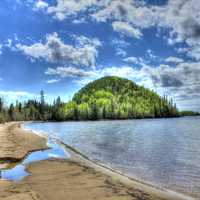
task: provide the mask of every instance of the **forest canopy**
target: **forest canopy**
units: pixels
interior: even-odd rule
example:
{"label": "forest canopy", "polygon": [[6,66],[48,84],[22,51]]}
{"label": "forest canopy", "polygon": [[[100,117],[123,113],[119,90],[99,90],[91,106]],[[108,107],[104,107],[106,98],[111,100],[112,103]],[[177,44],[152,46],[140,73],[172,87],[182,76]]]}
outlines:
{"label": "forest canopy", "polygon": [[71,101],[64,105],[63,110],[66,119],[71,120],[87,120],[110,119],[123,119],[144,118],[167,117],[174,117],[179,116],[179,112],[174,103],[172,99],[168,100],[166,96],[162,97],[150,90],[136,84],[130,80],[113,76],[108,76],[97,80],[90,83],[84,87],[76,93]]}

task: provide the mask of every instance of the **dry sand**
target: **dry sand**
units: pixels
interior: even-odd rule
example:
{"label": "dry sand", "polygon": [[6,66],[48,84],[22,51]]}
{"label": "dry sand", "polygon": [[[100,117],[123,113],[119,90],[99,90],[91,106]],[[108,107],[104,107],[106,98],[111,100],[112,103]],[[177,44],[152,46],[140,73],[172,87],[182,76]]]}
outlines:
{"label": "dry sand", "polygon": [[[94,200],[164,200],[188,200],[191,198],[171,192],[165,190],[161,190],[152,186],[133,180],[132,180],[113,171],[105,168],[85,159],[68,149],[72,156],[72,158],[67,160],[59,159],[52,159],[33,163],[27,166],[27,170],[32,174],[19,182],[11,182],[4,180],[0,180],[0,200]],[[0,132],[0,140],[3,139],[4,143],[3,147],[0,143],[0,160],[5,154],[8,159],[8,157],[17,159],[22,158],[30,151],[38,149],[45,148],[44,139],[30,133],[26,135],[26,131],[19,128],[19,123],[10,123],[12,124],[1,125]],[[8,139],[7,134],[12,136],[12,140]],[[2,132],[2,130],[6,130],[9,129],[9,131]]]}

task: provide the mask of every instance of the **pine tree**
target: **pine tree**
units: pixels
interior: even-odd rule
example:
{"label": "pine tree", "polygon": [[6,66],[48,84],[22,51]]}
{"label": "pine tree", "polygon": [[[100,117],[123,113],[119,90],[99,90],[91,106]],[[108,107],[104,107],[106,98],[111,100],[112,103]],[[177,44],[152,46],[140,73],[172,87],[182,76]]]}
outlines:
{"label": "pine tree", "polygon": [[14,106],[15,105],[11,104],[10,105],[8,112],[10,120],[12,121],[16,120],[15,119],[14,115],[15,116],[14,110]]}

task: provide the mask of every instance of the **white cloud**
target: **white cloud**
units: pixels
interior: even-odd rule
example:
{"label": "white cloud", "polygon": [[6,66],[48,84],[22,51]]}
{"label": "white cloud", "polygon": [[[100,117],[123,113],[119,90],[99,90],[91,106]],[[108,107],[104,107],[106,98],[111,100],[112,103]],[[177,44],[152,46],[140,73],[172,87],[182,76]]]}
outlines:
{"label": "white cloud", "polygon": [[115,20],[127,22],[136,26],[137,27],[146,28],[151,26],[155,24],[156,17],[155,15],[155,11],[156,7],[148,7],[143,4],[138,1],[134,0],[122,0],[124,1],[118,0],[114,0],[110,1],[103,1],[105,2],[101,9],[99,9],[96,13],[92,14],[92,18],[93,17],[98,21],[104,22],[108,20]]}
{"label": "white cloud", "polygon": [[116,55],[124,57],[127,55],[127,52],[124,50],[120,48],[116,48]]}
{"label": "white cloud", "polygon": [[96,0],[66,0],[56,0],[56,4],[48,6],[47,13],[51,14],[55,18],[59,20],[63,20],[69,17],[73,16],[76,24],[76,20],[78,23],[81,21],[76,19],[79,13],[83,12],[87,12],[87,20],[92,18],[99,22],[107,22],[111,23],[115,31],[121,32],[123,34],[134,37],[139,38],[142,36],[142,30],[155,26],[155,27],[162,28],[166,29],[170,31],[170,35],[167,39],[168,43],[172,45],[176,43],[185,42],[191,48],[187,55],[198,60],[200,59],[200,17],[199,13],[200,7],[200,0],[169,0],[165,5],[159,6],[152,5],[148,4],[143,1],[133,0],[104,0],[100,1]]}
{"label": "white cloud", "polygon": [[60,79],[51,79],[46,81],[47,84],[51,84],[56,83],[60,81]]}
{"label": "white cloud", "polygon": [[170,44],[173,45],[176,43],[185,42],[189,47],[187,55],[198,60],[200,59],[200,17],[199,13],[200,7],[200,0],[169,0],[165,5],[161,6],[156,6],[148,5],[143,2],[139,4],[139,1],[133,0],[112,0],[110,1],[104,1],[104,5],[98,9],[96,12],[92,14],[92,17],[101,22],[105,22],[122,21],[127,23],[133,27],[140,30],[154,26],[166,29],[170,31],[170,35],[167,39]]}
{"label": "white cloud", "polygon": [[158,59],[156,60],[161,59],[159,57],[155,55],[153,51],[151,49],[147,49],[146,54],[147,52],[148,57],[153,60]]}
{"label": "white cloud", "polygon": [[168,92],[169,95],[174,97],[174,99],[178,101],[176,102],[182,101],[186,101],[189,99],[199,99],[200,97],[200,76],[199,78],[200,70],[200,63],[198,62],[188,62],[183,63],[178,63],[175,67],[171,67],[168,65],[160,65],[160,66],[156,68],[148,67],[143,67],[141,72],[149,79],[150,79],[153,84],[154,88],[157,88],[163,91]]}
{"label": "white cloud", "polygon": [[200,72],[200,63],[196,62],[190,63],[185,62],[187,63],[180,63],[175,67],[171,67],[167,65],[161,66],[159,68],[152,70],[151,77],[153,80],[155,85],[160,86],[164,88],[168,88],[171,92],[176,98],[184,98],[188,99],[189,98],[193,98],[197,95],[199,95],[199,99],[200,97],[199,92],[200,94],[200,78],[198,75]]}
{"label": "white cloud", "polygon": [[166,25],[172,28],[172,38],[174,35],[174,39],[178,42],[184,40],[188,43],[197,42],[195,41],[200,39],[200,35],[199,30],[200,24],[199,20],[200,18],[199,14],[200,6],[200,2],[197,0],[186,0],[188,1],[182,0],[170,0],[165,8],[165,13],[164,11],[163,16],[164,20],[162,22]]}
{"label": "white cloud", "polygon": [[159,14],[160,18],[158,25],[164,28],[169,28],[170,30],[170,38],[169,36],[168,41],[172,46],[176,43],[178,43],[185,42],[190,48],[187,55],[198,60],[200,59],[200,17],[199,13],[200,7],[200,1],[198,0],[169,0],[166,6],[162,8],[163,12]]}
{"label": "white cloud", "polygon": [[102,46],[102,44],[99,39],[95,38],[88,38],[82,35],[81,36],[73,35],[72,34],[72,38],[77,42],[77,46],[82,47],[86,46],[84,45],[89,45],[97,47]]}
{"label": "white cloud", "polygon": [[145,61],[140,57],[136,57],[133,56],[129,57],[122,59],[126,62],[135,64],[139,65],[143,65],[141,66],[145,65]]}
{"label": "white cloud", "polygon": [[119,48],[120,47],[121,48],[125,48],[129,46],[130,44],[130,43],[120,38],[121,39],[115,38],[111,40],[111,45],[112,45]]}
{"label": "white cloud", "polygon": [[36,2],[35,5],[36,9],[44,9],[48,7],[49,5],[47,2],[40,0]]}
{"label": "white cloud", "polygon": [[89,66],[93,67],[96,63],[96,59],[98,55],[98,50],[96,49],[100,46],[100,41],[97,39],[91,39],[84,37],[80,40],[78,46],[74,46],[66,44],[59,38],[57,33],[49,34],[46,38],[46,42],[44,43],[39,42],[29,46],[25,45],[19,44],[16,45],[17,49],[21,51],[26,55],[34,59],[41,59],[45,60],[49,62],[58,63],[64,63],[83,66]]}
{"label": "white cloud", "polygon": [[88,71],[81,69],[80,69],[73,67],[58,67],[56,68],[48,68],[46,72],[45,73],[46,75],[50,75],[57,76],[62,78],[71,77],[78,77],[80,78],[93,76],[96,73],[92,71]]}
{"label": "white cloud", "polygon": [[180,58],[176,57],[171,57],[173,56],[167,58],[166,57],[165,62],[170,63],[175,63],[176,64],[184,62],[184,60]]}
{"label": "white cloud", "polygon": [[133,57],[128,57],[124,59],[122,59],[126,62],[135,63],[133,64],[138,64],[138,58],[131,56]]}
{"label": "white cloud", "polygon": [[54,18],[58,19],[59,20],[63,20],[69,16],[75,15],[79,12],[87,10],[87,9],[93,5],[94,5],[99,1],[95,0],[78,0],[80,1],[74,0],[66,0],[68,1],[62,0],[57,0],[56,5],[52,6],[49,6],[47,11],[49,14],[53,14]]}
{"label": "white cloud", "polygon": [[101,1],[97,0],[66,0],[68,1],[62,0],[56,0],[56,3],[53,5],[47,5],[43,3],[39,3],[42,4],[38,7],[43,7],[47,8],[47,13],[53,15],[54,18],[61,21],[69,17],[74,17],[75,19],[71,22],[78,23],[85,22],[85,19],[80,21],[76,19],[79,13],[83,12],[87,12],[88,19],[94,19],[99,22],[106,22],[107,20],[124,22],[124,25],[115,23],[113,24],[114,30],[118,31],[123,29],[125,33],[131,33],[131,36],[135,35],[138,37],[143,36],[139,28],[147,28],[156,24],[157,19],[156,10],[160,10],[155,6],[145,6],[144,2],[140,2],[136,0],[110,0],[112,1],[104,0]]}
{"label": "white cloud", "polygon": [[71,22],[74,24],[80,24],[87,23],[86,19],[82,17],[83,18],[77,19],[75,19]]}
{"label": "white cloud", "polygon": [[142,34],[140,30],[138,29],[133,27],[128,23],[126,22],[116,21],[112,23],[112,26],[115,31],[120,33],[129,37],[131,37],[139,39],[142,37]]}
{"label": "white cloud", "polygon": [[131,75],[135,74],[135,69],[131,68],[133,67],[125,66],[121,66],[123,67],[113,67],[105,68],[102,70],[101,71],[100,75],[101,73],[104,76],[111,76],[109,75],[113,76],[128,77],[133,76]]}

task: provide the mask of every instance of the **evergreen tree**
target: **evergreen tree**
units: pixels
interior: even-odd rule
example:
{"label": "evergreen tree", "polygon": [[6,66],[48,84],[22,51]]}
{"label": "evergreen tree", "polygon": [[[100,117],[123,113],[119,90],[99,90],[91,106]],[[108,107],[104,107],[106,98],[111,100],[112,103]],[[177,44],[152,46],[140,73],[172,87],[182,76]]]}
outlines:
{"label": "evergreen tree", "polygon": [[15,112],[13,111],[15,111],[13,103],[12,105],[11,103],[8,111],[9,117],[9,119],[12,121],[16,120],[15,119]]}

